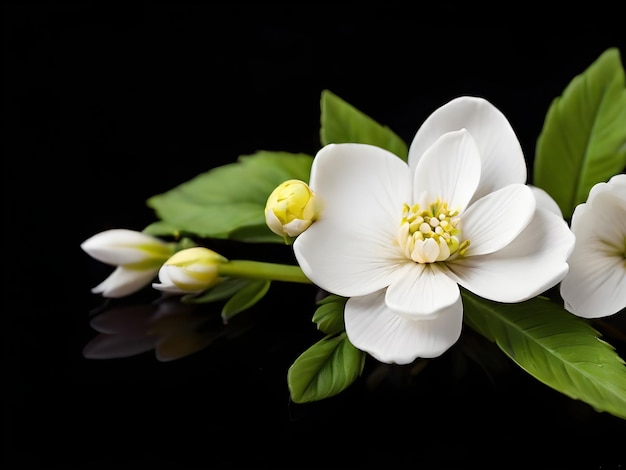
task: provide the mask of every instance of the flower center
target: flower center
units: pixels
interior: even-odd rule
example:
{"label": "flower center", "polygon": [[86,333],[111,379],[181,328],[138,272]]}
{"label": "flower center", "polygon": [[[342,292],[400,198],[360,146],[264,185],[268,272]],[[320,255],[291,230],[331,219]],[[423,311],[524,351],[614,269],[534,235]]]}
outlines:
{"label": "flower center", "polygon": [[418,263],[430,263],[442,261],[464,255],[470,244],[470,240],[462,240],[459,212],[456,208],[452,210],[448,208],[448,203],[438,199],[423,210],[418,203],[411,206],[405,203],[402,210],[402,215],[398,238],[399,243],[407,257]]}

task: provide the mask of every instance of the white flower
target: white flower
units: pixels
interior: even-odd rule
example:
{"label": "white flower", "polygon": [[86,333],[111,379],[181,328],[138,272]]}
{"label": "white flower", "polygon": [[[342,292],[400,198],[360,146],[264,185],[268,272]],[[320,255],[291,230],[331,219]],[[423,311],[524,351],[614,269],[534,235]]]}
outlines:
{"label": "white flower", "polygon": [[214,251],[204,247],[194,247],[178,251],[163,264],[158,273],[160,283],[153,283],[154,288],[172,295],[185,294],[195,294],[204,291],[218,282],[219,264],[229,261]]}
{"label": "white flower", "polygon": [[317,216],[316,199],[313,193],[305,182],[298,180],[292,179],[282,183],[277,187],[273,191],[268,198],[265,209],[266,222],[269,228],[275,233],[283,237],[296,237],[309,227]]}
{"label": "white flower", "polygon": [[585,203],[579,204],[574,210],[571,220],[571,228],[576,237],[575,247],[568,261],[570,269],[560,286],[560,292],[566,309],[575,315],[586,318],[598,318],[615,314],[626,307],[626,175],[620,174],[612,177],[608,182],[602,182],[593,186]]}
{"label": "white flower", "polygon": [[174,244],[166,242],[160,239],[141,232],[125,229],[111,229],[96,234],[83,242],[80,247],[93,258],[104,263],[117,267],[104,281],[92,289],[92,293],[101,293],[104,297],[117,298],[129,295],[148,285],[155,278],[160,266],[174,253]]}
{"label": "white flower", "polygon": [[305,275],[324,290],[349,298],[345,307],[345,331],[354,346],[367,352],[382,362],[407,364],[419,357],[437,357],[458,341],[462,329],[463,309],[459,285],[484,298],[502,302],[517,302],[529,299],[557,284],[568,271],[566,260],[573,247],[574,238],[565,220],[548,210],[537,208],[533,192],[526,184],[526,168],[520,144],[505,116],[486,100],[473,97],[460,97],[439,108],[420,127],[409,149],[408,164],[386,150],[366,144],[332,144],[320,149],[314,160],[309,184],[324,207],[317,220],[293,242],[295,255]]}

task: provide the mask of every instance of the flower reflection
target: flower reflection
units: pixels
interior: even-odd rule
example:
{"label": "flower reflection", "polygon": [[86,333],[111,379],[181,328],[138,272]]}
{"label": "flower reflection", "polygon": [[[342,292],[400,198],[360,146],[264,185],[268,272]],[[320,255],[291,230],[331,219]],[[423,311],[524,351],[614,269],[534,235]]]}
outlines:
{"label": "flower reflection", "polygon": [[223,323],[218,310],[210,309],[204,304],[186,304],[175,299],[167,298],[154,303],[147,304],[115,306],[95,315],[89,325],[99,333],[87,343],[83,350],[83,356],[88,359],[111,359],[134,356],[153,350],[158,360],[164,362],[180,359],[200,351],[207,347],[220,338],[236,336],[248,327],[244,317],[240,323],[229,324],[227,329]]}

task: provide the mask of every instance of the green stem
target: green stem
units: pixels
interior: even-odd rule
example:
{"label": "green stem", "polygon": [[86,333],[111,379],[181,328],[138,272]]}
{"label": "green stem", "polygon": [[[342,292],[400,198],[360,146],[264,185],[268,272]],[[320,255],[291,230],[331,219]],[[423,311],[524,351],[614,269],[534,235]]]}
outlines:
{"label": "green stem", "polygon": [[279,264],[246,260],[231,260],[226,263],[219,265],[219,275],[229,277],[235,277],[255,279],[260,279],[311,284],[311,282],[304,274],[299,266]]}

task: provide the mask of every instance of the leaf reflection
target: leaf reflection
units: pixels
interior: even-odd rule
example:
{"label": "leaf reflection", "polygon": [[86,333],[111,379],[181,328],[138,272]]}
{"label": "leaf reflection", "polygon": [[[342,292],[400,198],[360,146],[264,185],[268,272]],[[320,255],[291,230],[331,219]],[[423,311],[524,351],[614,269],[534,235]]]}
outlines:
{"label": "leaf reflection", "polygon": [[83,350],[83,356],[88,359],[111,359],[128,357],[154,350],[157,360],[164,362],[180,359],[205,349],[220,338],[237,336],[250,327],[250,321],[243,314],[240,322],[224,325],[219,310],[204,304],[186,304],[175,298],[164,298],[154,303],[114,306],[97,313],[90,321],[90,326],[99,333],[87,343]]}

